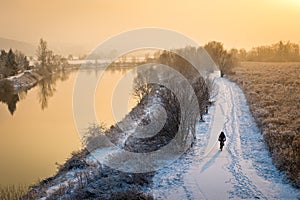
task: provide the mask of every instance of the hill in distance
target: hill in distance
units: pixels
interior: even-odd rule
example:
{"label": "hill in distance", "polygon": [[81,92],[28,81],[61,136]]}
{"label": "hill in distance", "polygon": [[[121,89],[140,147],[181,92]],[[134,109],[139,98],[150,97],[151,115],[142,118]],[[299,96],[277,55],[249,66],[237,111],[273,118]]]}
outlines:
{"label": "hill in distance", "polygon": [[24,42],[10,39],[8,39],[0,37],[0,50],[4,49],[5,50],[9,50],[10,48],[14,50],[18,50],[22,52],[26,55],[29,56],[33,56],[35,54],[36,48],[34,45]]}
{"label": "hill in distance", "polygon": [[[0,37],[0,50],[4,49],[4,50],[8,51],[10,48],[14,50],[18,50],[22,52],[27,56],[33,56],[35,55],[39,40],[34,44],[29,43],[21,41]],[[54,51],[55,54],[58,54],[66,56],[70,54],[77,56],[88,54],[92,48],[83,46],[84,45],[77,45],[65,43],[62,43],[52,44],[48,42],[48,47],[49,49]]]}

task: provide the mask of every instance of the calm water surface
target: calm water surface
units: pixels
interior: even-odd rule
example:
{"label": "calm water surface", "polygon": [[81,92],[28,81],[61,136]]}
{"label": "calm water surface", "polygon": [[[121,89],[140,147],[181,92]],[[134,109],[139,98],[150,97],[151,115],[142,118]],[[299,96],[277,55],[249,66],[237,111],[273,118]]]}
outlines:
{"label": "calm water surface", "polygon": [[[0,185],[15,184],[30,184],[40,179],[53,175],[57,169],[56,163],[62,164],[70,156],[71,152],[81,148],[81,141],[76,129],[74,122],[72,108],[72,93],[78,71],[67,71],[64,73],[57,74],[42,81],[36,86],[25,92],[21,92],[18,94],[2,94],[0,100]],[[132,81],[134,77],[134,72],[128,74],[126,69],[107,70],[99,82],[95,95],[95,101],[96,115],[99,120],[109,126],[116,120],[120,120],[134,105],[134,101],[130,97],[130,93],[132,89]],[[102,72],[101,69],[96,70],[80,70],[88,81],[96,79],[98,74]],[[112,102],[112,98],[117,99],[117,108],[113,115],[111,111]]]}

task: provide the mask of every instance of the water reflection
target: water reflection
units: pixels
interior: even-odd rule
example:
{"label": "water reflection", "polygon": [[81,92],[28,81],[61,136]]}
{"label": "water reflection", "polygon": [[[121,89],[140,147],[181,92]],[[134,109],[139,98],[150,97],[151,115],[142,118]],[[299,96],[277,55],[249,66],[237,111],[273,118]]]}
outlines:
{"label": "water reflection", "polygon": [[[69,79],[69,76],[71,72],[69,69],[69,71],[63,70],[45,78],[38,82],[37,86],[38,90],[37,95],[38,102],[40,103],[42,110],[43,110],[48,107],[48,103],[49,99],[50,98],[55,94],[56,90],[56,82],[59,81],[65,81]],[[15,91],[12,82],[5,80],[4,80],[0,82],[0,102],[2,102],[7,105],[8,109],[12,116],[15,113],[17,106],[16,106],[19,101],[26,98],[27,93],[31,88],[24,90],[19,91]]]}
{"label": "water reflection", "polygon": [[0,102],[2,102],[7,105],[9,112],[10,112],[12,116],[16,109],[16,105],[17,103],[20,99],[18,95],[14,93],[14,88],[11,82],[6,80],[2,80],[0,83]]}
{"label": "water reflection", "polygon": [[[38,83],[35,87],[37,87],[37,99],[40,105],[42,110],[48,107],[49,98],[53,97],[56,91],[56,85],[57,81],[65,81],[69,79],[70,73],[75,70],[63,70],[45,78],[38,82]],[[13,116],[17,108],[17,104],[20,100],[25,99],[28,91],[33,88],[29,88],[24,90],[15,91],[11,81],[2,80],[0,83],[0,102],[6,104],[9,111]],[[119,73],[124,74],[128,71],[128,68],[108,67],[111,74]],[[103,69],[99,68],[95,68],[92,70],[85,71],[89,74],[94,73],[96,78]]]}

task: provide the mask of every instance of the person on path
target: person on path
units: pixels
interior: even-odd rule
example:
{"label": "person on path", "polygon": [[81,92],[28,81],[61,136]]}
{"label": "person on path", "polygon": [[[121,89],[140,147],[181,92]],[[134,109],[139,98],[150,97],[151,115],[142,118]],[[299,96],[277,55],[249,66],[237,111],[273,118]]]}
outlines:
{"label": "person on path", "polygon": [[224,144],[225,140],[226,142],[226,137],[223,131],[222,131],[219,136],[218,140],[220,143],[220,150],[222,151]]}

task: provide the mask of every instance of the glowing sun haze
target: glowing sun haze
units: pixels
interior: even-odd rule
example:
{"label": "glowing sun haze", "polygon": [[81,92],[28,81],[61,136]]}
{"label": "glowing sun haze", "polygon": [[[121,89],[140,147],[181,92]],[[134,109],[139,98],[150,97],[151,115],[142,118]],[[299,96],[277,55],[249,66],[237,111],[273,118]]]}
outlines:
{"label": "glowing sun haze", "polygon": [[124,1],[76,0],[42,0],[10,0],[12,1],[1,0],[0,13],[0,37],[8,38],[27,42],[36,43],[42,37],[46,39],[49,43],[62,44],[69,44],[84,45],[89,48],[93,48],[99,43],[111,36],[127,30],[144,27],[160,27],[175,30],[184,34],[196,40],[199,44],[203,44],[211,40],[217,40],[223,42],[226,47],[242,47],[249,48],[256,45],[268,44],[282,40],[290,40],[294,42],[300,42],[300,1],[296,0],[259,0],[243,1],[239,0],[181,1],[172,0],[162,1],[157,0],[149,1],[142,1],[138,0]]}

